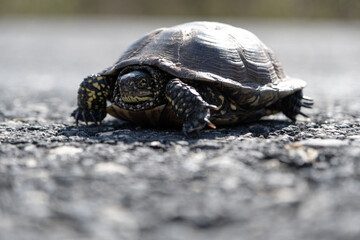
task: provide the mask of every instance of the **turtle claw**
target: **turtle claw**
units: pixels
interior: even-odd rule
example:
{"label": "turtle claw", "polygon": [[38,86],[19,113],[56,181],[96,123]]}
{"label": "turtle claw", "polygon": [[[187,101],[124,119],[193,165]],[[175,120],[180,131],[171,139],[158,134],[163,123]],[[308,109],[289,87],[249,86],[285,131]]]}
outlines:
{"label": "turtle claw", "polygon": [[91,120],[96,124],[94,125],[98,125],[97,122],[97,120],[94,115],[93,111],[90,111],[89,116],[90,114]]}
{"label": "turtle claw", "polygon": [[301,101],[299,104],[303,107],[308,108],[312,108],[312,104],[305,103]]}
{"label": "turtle claw", "polygon": [[209,109],[212,110],[218,110],[221,108],[215,105],[212,105],[207,103],[203,105],[205,106],[204,107]]}
{"label": "turtle claw", "polygon": [[205,121],[207,126],[213,129],[216,129],[216,127],[210,120],[206,119],[203,120]]}
{"label": "turtle claw", "polygon": [[185,121],[183,125],[183,132],[186,137],[189,137],[189,133],[194,132],[195,132],[198,138],[200,137],[200,130],[204,128],[206,125],[214,129],[217,127],[209,120],[210,114],[208,109],[206,109],[205,112],[198,112],[200,113],[194,115]]}
{"label": "turtle claw", "polygon": [[75,109],[71,115],[72,116],[75,118],[75,123],[77,127],[79,125],[79,121],[81,121],[85,122],[86,126],[89,126],[89,122],[93,122],[96,124],[95,125],[102,124],[101,121],[105,118],[106,114],[106,111],[102,109],[89,110],[78,107],[79,108]]}
{"label": "turtle claw", "polygon": [[85,114],[85,111],[83,111],[81,112],[82,120],[85,121],[86,126],[88,126],[88,122]]}
{"label": "turtle claw", "polygon": [[308,108],[312,108],[312,107],[314,104],[314,100],[312,98],[305,96],[301,96],[301,99],[300,96],[297,100],[297,104],[301,106],[302,107]]}
{"label": "turtle claw", "polygon": [[314,100],[310,97],[306,96],[302,96],[302,99],[309,103],[309,104],[312,103],[313,105]]}
{"label": "turtle claw", "polygon": [[102,126],[102,121],[104,113],[106,116],[106,111],[105,111],[101,109],[100,110],[98,113],[99,124]]}
{"label": "turtle claw", "polygon": [[79,111],[75,110],[71,115],[72,116],[75,118],[75,121],[77,127],[79,123]]}
{"label": "turtle claw", "polygon": [[306,114],[300,111],[299,114],[307,118],[308,118],[310,117]]}

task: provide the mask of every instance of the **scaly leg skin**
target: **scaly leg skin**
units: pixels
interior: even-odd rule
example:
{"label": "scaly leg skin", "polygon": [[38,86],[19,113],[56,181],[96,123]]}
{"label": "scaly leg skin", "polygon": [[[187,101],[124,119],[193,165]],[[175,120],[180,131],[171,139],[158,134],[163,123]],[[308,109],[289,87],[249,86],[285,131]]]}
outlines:
{"label": "scaly leg skin", "polygon": [[115,81],[108,77],[103,76],[95,74],[84,79],[79,88],[78,93],[78,108],[74,110],[72,114],[76,121],[76,125],[78,125],[78,121],[84,121],[88,126],[88,122],[100,123],[105,118],[106,114],[106,100],[111,98],[114,89]]}
{"label": "scaly leg skin", "polygon": [[303,94],[301,90],[294,93],[293,94],[282,99],[274,105],[274,107],[281,111],[289,118],[293,121],[295,122],[296,120],[296,116],[299,114],[305,116],[303,117],[308,117],[307,115],[302,112],[301,111],[301,107],[310,108],[311,108],[314,103],[313,99],[309,97],[303,96]]}
{"label": "scaly leg skin", "polygon": [[207,125],[210,127],[215,128],[215,125],[210,122],[210,109],[217,109],[217,106],[211,105],[204,101],[200,94],[192,87],[183,82],[179,79],[173,79],[168,82],[165,92],[166,97],[170,104],[173,110],[180,119],[184,121],[183,126],[183,132],[188,138],[190,133],[195,131],[199,136],[199,131]]}

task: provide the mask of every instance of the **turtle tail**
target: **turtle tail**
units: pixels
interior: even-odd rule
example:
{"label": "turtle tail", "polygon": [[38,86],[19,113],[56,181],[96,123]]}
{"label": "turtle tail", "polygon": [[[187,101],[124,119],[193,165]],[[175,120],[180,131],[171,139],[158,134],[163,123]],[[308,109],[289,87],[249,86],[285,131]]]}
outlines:
{"label": "turtle tail", "polygon": [[314,103],[313,99],[309,97],[305,96],[303,96],[302,90],[300,90],[280,100],[270,107],[270,109],[279,110],[282,112],[289,118],[293,121],[296,121],[296,116],[299,114],[305,117],[308,117],[305,113],[301,112],[301,107],[310,108],[311,108]]}

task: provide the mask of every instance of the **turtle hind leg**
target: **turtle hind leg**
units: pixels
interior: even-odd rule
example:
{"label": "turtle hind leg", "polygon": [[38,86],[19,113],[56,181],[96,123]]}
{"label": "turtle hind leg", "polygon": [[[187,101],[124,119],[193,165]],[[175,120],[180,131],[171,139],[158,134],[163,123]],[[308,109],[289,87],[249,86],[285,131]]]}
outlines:
{"label": "turtle hind leg", "polygon": [[311,108],[314,103],[313,99],[309,97],[303,96],[302,90],[300,90],[289,96],[284,98],[282,101],[281,106],[281,111],[289,118],[293,121],[296,121],[296,116],[299,114],[305,117],[309,117],[307,115],[302,112],[301,111],[301,107],[310,108]]}
{"label": "turtle hind leg", "polygon": [[301,107],[310,108],[311,108],[314,103],[313,99],[309,97],[305,96],[303,96],[302,90],[300,90],[280,100],[276,103],[274,104],[274,108],[275,107],[282,112],[289,118],[293,121],[296,121],[296,116],[299,114],[305,117],[309,117],[307,115],[302,112],[301,111]]}

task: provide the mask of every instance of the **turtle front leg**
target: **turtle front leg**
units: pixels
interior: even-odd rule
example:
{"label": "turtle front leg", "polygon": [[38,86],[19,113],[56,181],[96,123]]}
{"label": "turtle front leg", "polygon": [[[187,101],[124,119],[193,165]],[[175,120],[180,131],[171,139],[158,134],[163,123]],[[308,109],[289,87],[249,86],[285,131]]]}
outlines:
{"label": "turtle front leg", "polygon": [[173,79],[168,82],[166,88],[165,93],[168,100],[173,110],[180,119],[183,120],[183,132],[187,137],[190,132],[196,131],[199,135],[199,131],[207,125],[210,127],[215,128],[215,125],[210,122],[210,109],[217,109],[217,106],[211,105],[204,101],[200,94],[192,87],[183,82],[179,79]]}
{"label": "turtle front leg", "polygon": [[76,121],[76,125],[78,125],[78,120],[83,121],[87,124],[89,122],[95,122],[96,125],[98,121],[101,125],[101,121],[105,118],[106,114],[106,100],[111,98],[114,88],[115,82],[109,77],[102,76],[98,74],[87,76],[80,85],[78,92],[78,108],[74,110],[72,114]]}

